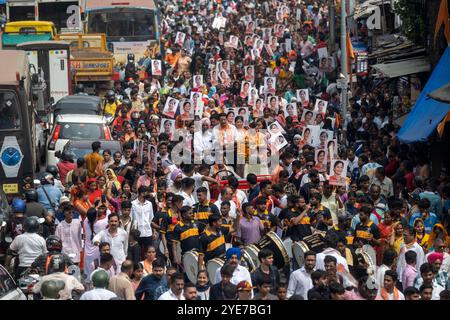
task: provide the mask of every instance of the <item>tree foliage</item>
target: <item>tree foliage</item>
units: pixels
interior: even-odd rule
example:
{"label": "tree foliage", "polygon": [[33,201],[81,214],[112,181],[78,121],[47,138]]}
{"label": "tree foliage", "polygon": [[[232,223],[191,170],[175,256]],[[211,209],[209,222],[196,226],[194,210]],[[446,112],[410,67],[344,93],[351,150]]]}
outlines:
{"label": "tree foliage", "polygon": [[418,45],[426,45],[426,26],[424,18],[424,9],[422,2],[419,0],[398,0],[394,5],[395,12],[399,15],[402,21],[401,29],[403,34],[411,41]]}

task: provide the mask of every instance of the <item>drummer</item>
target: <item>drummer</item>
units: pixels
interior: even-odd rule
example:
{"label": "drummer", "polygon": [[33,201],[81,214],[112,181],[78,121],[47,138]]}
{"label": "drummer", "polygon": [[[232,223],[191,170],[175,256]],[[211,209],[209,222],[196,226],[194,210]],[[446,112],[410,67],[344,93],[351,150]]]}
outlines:
{"label": "drummer", "polygon": [[206,187],[199,187],[197,190],[197,194],[198,202],[194,206],[194,220],[198,221],[199,227],[199,232],[202,233],[208,225],[209,221],[208,219],[210,215],[214,214],[220,216],[220,212],[215,204],[209,202],[208,197],[208,192]]}
{"label": "drummer", "polygon": [[313,193],[310,198],[310,202],[311,208],[309,214],[310,222],[314,229],[321,231],[327,231],[329,226],[333,225],[332,217],[330,212],[328,208],[327,208],[321,204],[322,195],[319,193]]}
{"label": "drummer", "polygon": [[167,212],[163,213],[161,218],[160,227],[161,240],[163,244],[165,256],[169,258],[175,264],[175,257],[173,254],[173,242],[175,238],[174,230],[181,218],[180,211],[184,198],[179,195],[173,195],[172,197],[171,206]]}
{"label": "drummer", "polygon": [[262,196],[255,199],[256,210],[255,215],[259,217],[264,227],[265,233],[270,232],[268,231],[272,231],[276,232],[277,226],[281,226],[279,220],[275,215],[268,211],[268,207],[267,205],[268,201],[266,197]]}
{"label": "drummer", "polygon": [[285,227],[287,227],[286,236],[291,238],[293,242],[301,241],[304,237],[312,234],[309,215],[307,214],[310,212],[311,206],[305,202],[303,196],[294,195],[290,195],[287,199],[287,208],[282,210],[279,215],[279,219],[284,221]]}
{"label": "drummer", "polygon": [[240,214],[238,214],[231,227],[223,226],[221,216],[217,214],[213,214],[208,217],[208,225],[205,230],[201,233],[200,238],[201,251],[204,255],[204,262],[206,263],[210,260],[216,258],[223,257],[225,254],[225,236],[229,234],[234,234],[237,230],[239,226],[240,218]]}
{"label": "drummer", "polygon": [[354,247],[359,248],[366,244],[371,244],[369,245],[375,246],[380,245],[380,232],[378,228],[373,221],[369,219],[371,213],[371,209],[366,206],[362,206],[359,210],[360,223],[357,224],[355,229],[354,236]]}
{"label": "drummer", "polygon": [[[181,221],[175,226],[174,231],[174,237],[172,249],[173,256],[175,257],[175,261],[177,265],[181,265],[181,261],[179,259],[176,254],[176,243],[179,242],[181,246],[181,255],[189,251],[199,251],[201,247],[199,238],[198,225],[194,219],[193,209],[188,206],[183,206],[180,210],[181,217]],[[198,263],[199,269],[203,269],[203,254],[199,253],[198,258]]]}

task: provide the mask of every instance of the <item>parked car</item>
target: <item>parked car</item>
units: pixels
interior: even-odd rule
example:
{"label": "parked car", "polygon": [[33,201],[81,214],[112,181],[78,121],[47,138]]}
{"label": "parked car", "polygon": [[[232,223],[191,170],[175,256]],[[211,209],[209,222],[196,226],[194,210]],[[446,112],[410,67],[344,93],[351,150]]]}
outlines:
{"label": "parked car", "polygon": [[0,264],[0,300],[27,300],[27,298],[7,270]]}
{"label": "parked car", "polygon": [[[62,151],[67,151],[72,154],[74,159],[81,158],[88,154],[92,152],[92,148],[91,146],[94,141],[99,141],[101,144],[101,148],[100,153],[102,153],[104,149],[109,149],[113,154],[118,151],[121,151],[121,145],[119,141],[115,140],[71,140],[66,143]],[[60,153],[56,151],[55,155],[58,159],[60,157]]]}
{"label": "parked car", "polygon": [[64,114],[66,115],[58,115],[55,122],[53,129],[47,144],[47,165],[56,165],[59,159],[55,156],[55,152],[63,149],[66,144],[69,140],[88,140],[93,141],[108,140],[112,140],[112,137],[109,128],[106,123],[104,117],[97,115]]}

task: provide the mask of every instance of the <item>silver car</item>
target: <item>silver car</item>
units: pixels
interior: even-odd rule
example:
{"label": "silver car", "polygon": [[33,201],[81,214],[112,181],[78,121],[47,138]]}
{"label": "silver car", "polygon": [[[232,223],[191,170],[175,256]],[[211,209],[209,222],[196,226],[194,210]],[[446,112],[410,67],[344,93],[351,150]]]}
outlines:
{"label": "silver car", "polygon": [[16,283],[13,278],[5,268],[0,264],[0,300],[27,300],[27,297],[25,295]]}

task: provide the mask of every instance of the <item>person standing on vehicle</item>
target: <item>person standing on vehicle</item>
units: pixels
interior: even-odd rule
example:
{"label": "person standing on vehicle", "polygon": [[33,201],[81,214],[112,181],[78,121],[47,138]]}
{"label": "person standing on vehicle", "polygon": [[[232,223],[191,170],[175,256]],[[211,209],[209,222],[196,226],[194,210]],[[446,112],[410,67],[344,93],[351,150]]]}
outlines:
{"label": "person standing on vehicle", "polygon": [[11,244],[6,258],[5,265],[8,269],[13,256],[18,256],[18,262],[15,263],[14,273],[17,280],[23,272],[32,265],[32,264],[39,255],[47,253],[46,243],[44,238],[37,234],[39,227],[39,223],[36,217],[27,217],[24,223],[24,227],[25,233],[17,236]]}
{"label": "person standing on vehicle", "polygon": [[34,189],[30,189],[25,192],[26,206],[25,217],[35,216],[38,218],[45,218],[47,211],[44,206],[40,203],[38,201],[39,196],[36,190]]}
{"label": "person standing on vehicle", "polygon": [[60,201],[60,199],[63,195],[60,189],[54,186],[54,179],[52,174],[46,173],[43,179],[41,179],[41,187],[37,189],[39,202],[44,206],[47,211],[56,214],[57,206]]}
{"label": "person standing on vehicle", "polygon": [[99,162],[103,160],[103,158],[100,154],[101,144],[99,141],[96,141],[92,143],[92,153],[87,154],[84,158],[86,162],[86,166],[88,173],[88,177],[91,178],[95,178],[96,176],[95,171]]}
{"label": "person standing on vehicle", "polygon": [[82,227],[80,219],[73,219],[74,208],[71,204],[64,206],[64,220],[57,225],[55,234],[58,238],[62,240],[62,252],[69,255],[74,253],[73,262],[78,265],[80,261],[80,255],[82,248],[82,244],[81,240],[82,234]]}

